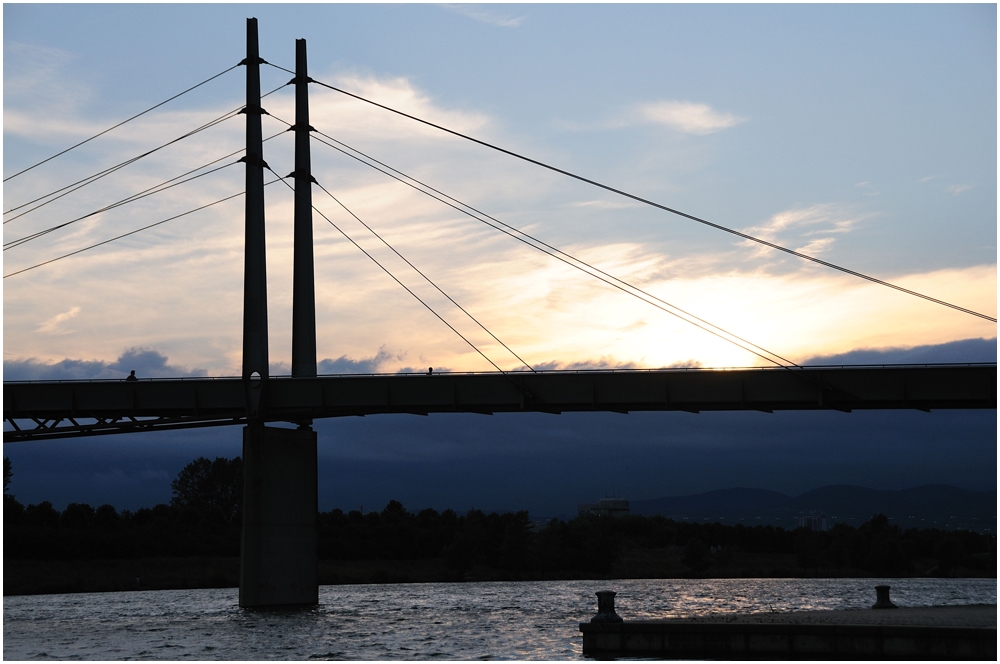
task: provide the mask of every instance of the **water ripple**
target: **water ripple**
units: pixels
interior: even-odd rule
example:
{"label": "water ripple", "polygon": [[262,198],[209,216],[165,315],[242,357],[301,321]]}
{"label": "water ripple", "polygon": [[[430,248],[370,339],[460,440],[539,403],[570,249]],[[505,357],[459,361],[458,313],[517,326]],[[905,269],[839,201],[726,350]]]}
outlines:
{"label": "water ripple", "polygon": [[801,610],[867,608],[874,600],[874,584],[891,584],[893,601],[902,607],[996,602],[996,579],[722,579],[718,580],[639,580],[357,585],[321,587],[319,607],[271,612],[239,609],[236,589],[218,589],[4,597],[3,655],[5,659],[200,659],[205,660],[294,659],[299,660],[580,659],[582,645],[577,623],[589,620],[596,610],[595,590],[614,589],[619,613],[626,619],[637,619]]}

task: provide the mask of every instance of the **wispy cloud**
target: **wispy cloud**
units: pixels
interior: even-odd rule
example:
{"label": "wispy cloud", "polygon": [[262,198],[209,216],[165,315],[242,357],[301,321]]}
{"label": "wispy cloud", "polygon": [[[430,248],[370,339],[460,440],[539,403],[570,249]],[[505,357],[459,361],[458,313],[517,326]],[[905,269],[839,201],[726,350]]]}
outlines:
{"label": "wispy cloud", "polygon": [[636,202],[628,201],[596,200],[590,200],[588,201],[582,201],[571,203],[571,207],[582,208],[588,208],[606,210],[624,209],[631,208],[636,208],[642,205]]}
{"label": "wispy cloud", "polygon": [[12,62],[17,62],[18,66],[9,68],[5,73],[4,79],[5,96],[10,95],[14,98],[30,94],[33,104],[43,103],[47,104],[60,99],[64,104],[68,102],[73,106],[82,99],[88,99],[93,97],[84,86],[65,80],[63,69],[76,58],[72,53],[55,47],[34,45],[13,41],[5,41],[4,48],[5,58]]}
{"label": "wispy cloud", "polygon": [[[832,236],[849,233],[862,221],[863,215],[854,213],[843,206],[831,204],[820,204],[809,207],[786,210],[774,215],[763,224],[743,229],[746,233],[754,235],[770,241],[781,241],[786,244],[794,244],[805,240],[805,244],[795,247],[796,251],[810,255],[814,255],[830,249],[836,239]],[[747,240],[747,246],[759,248],[763,253],[766,249]]]}
{"label": "wispy cloud", "polygon": [[70,331],[60,327],[63,323],[72,319],[80,313],[82,307],[75,306],[67,311],[60,313],[45,321],[37,327],[37,332],[45,334],[50,334],[54,333],[61,334],[65,334]]}
{"label": "wispy cloud", "polygon": [[972,189],[972,185],[959,184],[954,185],[947,186],[947,191],[954,196],[956,196]]}
{"label": "wispy cloud", "polygon": [[859,182],[854,186],[859,189],[861,194],[867,196],[876,196],[880,194],[880,192],[874,189],[873,185],[869,182]]}
{"label": "wispy cloud", "polygon": [[575,132],[614,130],[649,124],[661,125],[680,132],[695,135],[706,135],[718,132],[745,122],[746,118],[730,113],[718,111],[707,104],[675,100],[662,100],[630,106],[605,119],[584,121],[572,120],[557,120],[553,122],[553,127],[559,130]]}
{"label": "wispy cloud", "polygon": [[747,120],[737,115],[716,110],[707,104],[685,101],[665,100],[642,104],[636,107],[634,112],[637,119],[645,122],[659,124],[690,134],[705,135],[717,132],[737,125]]}
{"label": "wispy cloud", "polygon": [[511,28],[520,26],[526,17],[499,13],[482,5],[452,4],[443,4],[442,7],[472,19],[476,21],[500,27],[509,27]]}
{"label": "wispy cloud", "polygon": [[[427,93],[419,89],[404,77],[382,77],[358,73],[331,73],[325,78],[332,79],[338,86],[371,100],[463,132],[481,132],[489,122],[488,116],[480,113],[442,107]],[[336,117],[338,126],[351,126],[372,135],[378,135],[378,129],[395,128],[395,117],[381,112],[373,113],[371,107],[333,92],[320,90],[310,98],[310,112],[319,120]],[[405,129],[409,136],[420,135],[425,129],[428,135],[440,137],[440,131],[419,125],[406,118],[397,124]],[[294,119],[294,99],[289,96],[276,99],[272,104],[280,107],[285,116]]]}

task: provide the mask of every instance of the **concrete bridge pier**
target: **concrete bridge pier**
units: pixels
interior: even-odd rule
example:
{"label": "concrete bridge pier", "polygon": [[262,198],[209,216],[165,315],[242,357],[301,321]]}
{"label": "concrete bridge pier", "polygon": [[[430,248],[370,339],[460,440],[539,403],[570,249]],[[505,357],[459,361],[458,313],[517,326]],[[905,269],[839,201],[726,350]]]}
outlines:
{"label": "concrete bridge pier", "polygon": [[318,604],[317,499],[317,434],[310,428],[288,429],[263,426],[258,423],[244,427],[243,451],[244,467],[244,496],[239,605],[245,609]]}

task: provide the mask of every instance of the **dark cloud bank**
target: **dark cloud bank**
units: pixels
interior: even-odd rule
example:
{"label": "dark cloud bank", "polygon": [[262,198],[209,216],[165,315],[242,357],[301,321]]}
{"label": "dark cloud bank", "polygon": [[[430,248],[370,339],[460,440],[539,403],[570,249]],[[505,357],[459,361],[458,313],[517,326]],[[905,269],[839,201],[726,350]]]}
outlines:
{"label": "dark cloud bank", "polygon": [[846,365],[869,364],[913,364],[997,362],[997,338],[990,339],[969,339],[936,345],[929,345],[906,348],[880,349],[859,349],[836,355],[814,357],[802,363],[808,365]]}
{"label": "dark cloud bank", "polygon": [[124,378],[134,369],[138,375],[149,378],[192,377],[208,375],[204,369],[190,369],[169,365],[167,357],[154,350],[137,348],[127,349],[117,360],[110,362],[66,359],[56,363],[43,363],[32,358],[24,360],[3,360],[3,377],[5,381],[36,380],[67,380]]}
{"label": "dark cloud bank", "polygon": [[[391,499],[399,499],[410,509],[527,509],[535,516],[571,515],[576,505],[614,492],[636,501],[734,487],[756,487],[794,495],[830,484],[852,484],[888,490],[928,484],[950,484],[967,489],[996,490],[997,415],[995,410],[921,412],[911,411],[735,413],[634,413],[628,416],[608,413],[402,416],[394,415],[317,421],[320,443],[320,507],[380,509]],[[241,430],[226,428],[4,445],[16,473],[10,489],[23,503],[51,500],[58,508],[70,502],[109,503],[128,510],[170,500],[170,481],[185,463],[198,456],[234,456],[241,453]],[[180,370],[155,351],[130,350],[113,363],[65,361],[51,366],[29,361],[5,362],[4,379],[95,377],[105,371],[126,372],[133,367],[143,375],[177,375]],[[882,351],[865,350],[809,360],[808,364],[996,362],[996,340],[971,339],[942,345]],[[322,373],[370,373],[395,356],[383,349],[372,358],[323,360]]]}

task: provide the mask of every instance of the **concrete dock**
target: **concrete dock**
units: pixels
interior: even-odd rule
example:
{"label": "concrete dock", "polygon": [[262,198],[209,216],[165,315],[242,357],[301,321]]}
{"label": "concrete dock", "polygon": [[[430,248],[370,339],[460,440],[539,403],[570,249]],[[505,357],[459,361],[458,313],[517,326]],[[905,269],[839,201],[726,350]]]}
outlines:
{"label": "concrete dock", "polygon": [[620,657],[652,657],[663,659],[931,659],[997,660],[997,622],[996,605],[972,605],[865,610],[715,615],[664,620],[580,623],[584,655],[601,659]]}

